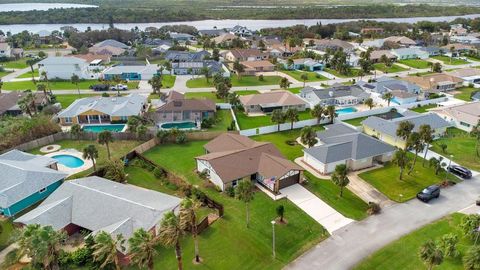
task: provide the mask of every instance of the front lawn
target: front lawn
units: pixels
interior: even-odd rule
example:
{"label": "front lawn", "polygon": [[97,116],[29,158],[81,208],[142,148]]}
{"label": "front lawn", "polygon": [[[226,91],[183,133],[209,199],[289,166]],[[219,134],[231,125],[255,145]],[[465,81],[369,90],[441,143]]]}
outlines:
{"label": "front lawn", "polygon": [[459,58],[454,58],[446,56],[434,56],[430,58],[442,61],[444,64],[449,65],[463,65],[471,63],[467,61]]}
{"label": "front lawn", "polygon": [[[281,78],[280,76],[263,76],[263,81],[260,81],[258,76],[243,76],[239,78],[236,76],[231,76],[231,82],[233,87],[251,86],[272,85],[279,85]],[[204,77],[197,77],[199,78],[194,78],[187,81],[186,86],[189,88],[205,88],[214,87],[213,83],[213,79],[209,79],[208,84]]]}
{"label": "front lawn", "polygon": [[[19,78],[32,78],[32,73],[30,69],[29,71],[18,76],[16,77]],[[39,73],[38,69],[34,69],[34,77],[39,77]]]}
{"label": "front lawn", "polygon": [[310,72],[295,70],[282,70],[281,72],[286,74],[292,77],[298,81],[303,82],[303,79],[301,78],[302,74],[307,74],[308,79],[305,81],[308,82],[324,81],[329,79],[315,72]]}
{"label": "front lawn", "polygon": [[457,247],[460,254],[457,258],[446,257],[440,266],[434,267],[436,269],[460,270],[464,269],[462,259],[468,249],[473,245],[472,241],[464,237],[460,225],[464,214],[454,213],[439,220],[418,229],[406,235],[382,248],[366,258],[353,269],[358,270],[367,270],[374,269],[381,270],[426,269],[425,265],[420,259],[418,253],[421,246],[428,240],[436,240],[446,234],[452,233],[458,236],[459,241]]}
{"label": "front lawn", "polygon": [[428,112],[428,109],[436,108],[438,106],[435,104],[430,104],[422,106],[418,107],[412,108],[409,110],[419,113],[423,113]]}
{"label": "front lawn", "polygon": [[359,74],[360,69],[350,69],[348,74],[342,74],[337,71],[333,69],[327,68],[326,67],[324,71],[325,71],[335,76],[336,77],[343,78],[358,77],[358,72]]}
{"label": "front lawn", "polygon": [[[36,90],[37,86],[30,80],[26,81],[4,82],[3,89],[8,90],[19,90],[21,91],[30,89],[31,90]],[[49,87],[53,90],[77,90],[77,86],[74,84],[69,81],[49,81]],[[96,80],[81,80],[78,85],[81,90],[89,89],[91,85],[100,84],[104,82]],[[130,81],[127,83],[129,90],[137,89],[139,82],[137,81]],[[45,85],[47,83],[42,81]]]}
{"label": "front lawn", "polygon": [[11,71],[7,71],[3,70],[5,71],[0,71],[0,78],[1,78],[11,73]]}
{"label": "front lawn", "polygon": [[[431,149],[432,150],[442,155],[446,156],[453,155],[453,160],[458,163],[474,170],[480,170],[480,157],[477,156],[475,149],[476,145],[475,138],[471,136],[466,132],[456,128],[450,128],[446,131],[448,135],[433,142]],[[440,146],[443,144],[447,145],[446,153],[443,153]]]}
{"label": "front lawn", "polygon": [[27,58],[22,58],[22,59],[5,62],[0,62],[0,66],[1,64],[4,68],[15,69],[22,69],[28,67],[27,62],[26,64]]}
{"label": "front lawn", "polygon": [[430,68],[430,62],[424,60],[418,59],[403,59],[405,60],[400,60],[397,62],[408,66],[413,68],[420,69],[425,69]]}
{"label": "front lawn", "polygon": [[454,97],[465,101],[471,101],[472,92],[473,93],[479,91],[480,89],[471,87],[462,87],[455,90],[456,91],[460,93],[455,94]]}
{"label": "front lawn", "polygon": [[82,95],[74,94],[63,94],[61,95],[55,95],[57,102],[59,102],[61,104],[63,109],[67,108],[70,105],[76,100],[82,98],[89,97],[98,96],[100,95],[90,94],[80,94]]}
{"label": "front lawn", "polygon": [[[271,121],[271,115],[253,116],[249,116],[244,113],[245,112],[239,111],[237,110],[235,113],[239,126],[241,130],[256,128],[264,126],[275,125],[273,124],[276,124]],[[312,117],[309,110],[305,110],[305,111],[297,113],[299,114],[299,121],[303,120],[312,119]]]}
{"label": "front lawn", "polygon": [[295,94],[299,94],[300,92],[303,88],[304,87],[294,87],[287,89],[287,90]]}
{"label": "front lawn", "polygon": [[[224,205],[225,215],[200,235],[199,243],[201,256],[205,260],[199,265],[193,265],[193,243],[189,235],[182,240],[183,260],[185,269],[246,269],[280,269],[301,254],[328,236],[327,232],[315,221],[292,203],[285,199],[274,201],[262,192],[256,192],[254,200],[250,204],[250,228],[246,229],[245,220],[245,204],[236,199],[227,196],[203,185],[205,181],[200,179],[194,171],[196,167],[194,157],[205,153],[203,146],[208,141],[193,141],[182,145],[174,144],[160,145],[146,152],[145,156],[161,166],[192,184],[197,185],[213,199]],[[271,257],[272,237],[272,226],[270,222],[276,218],[275,208],[279,205],[285,205],[285,217],[288,221],[288,225],[276,225],[276,260]],[[155,261],[157,269],[176,269],[176,260],[172,249],[166,250],[162,248]]]}
{"label": "front lawn", "polygon": [[385,73],[394,73],[404,71],[408,70],[407,69],[395,64],[393,64],[390,66],[389,67],[387,66],[383,63],[376,63],[375,65],[374,63],[374,68],[377,70],[381,71]]}
{"label": "front lawn", "polygon": [[[216,94],[216,92],[188,92],[184,94],[187,99],[194,99],[192,98],[201,99],[210,99],[216,102],[217,103],[223,103],[227,102],[223,99],[219,99]],[[242,90],[240,91],[235,91],[236,94],[241,96],[244,95],[254,94],[258,94],[259,92],[255,90]]]}
{"label": "front lawn", "polygon": [[168,75],[164,74],[166,75],[162,75],[162,87],[165,88],[171,88],[173,87],[175,83],[176,77],[175,75]]}
{"label": "front lawn", "polygon": [[[428,167],[428,161],[423,168],[422,164],[422,158],[418,156],[414,171],[409,175],[407,174],[409,167],[405,169],[402,180],[399,179],[399,167],[391,162],[387,162],[383,167],[358,174],[362,179],[373,185],[373,186],[392,200],[398,202],[404,202],[416,197],[416,194],[424,188],[430,185],[441,183],[445,178],[447,174],[443,170],[436,176],[433,169]],[[455,181],[459,181],[455,176],[449,175],[449,179]],[[413,154],[409,153],[410,158],[413,160]]]}

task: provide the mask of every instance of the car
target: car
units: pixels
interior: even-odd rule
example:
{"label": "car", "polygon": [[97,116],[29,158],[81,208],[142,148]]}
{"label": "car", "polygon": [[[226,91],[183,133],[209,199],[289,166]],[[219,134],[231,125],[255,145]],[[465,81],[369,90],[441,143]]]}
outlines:
{"label": "car", "polygon": [[119,84],[117,85],[115,85],[111,87],[111,90],[128,90],[128,86],[127,85]]}
{"label": "car", "polygon": [[96,85],[91,85],[90,88],[91,89],[95,91],[105,91],[109,90],[109,85],[107,84],[94,84]]}
{"label": "car", "polygon": [[464,179],[470,179],[472,176],[472,172],[468,169],[464,167],[457,165],[451,165],[447,167],[447,170],[453,174],[458,176]]}
{"label": "car", "polygon": [[428,187],[427,187],[417,194],[417,198],[422,201],[424,202],[428,202],[432,199],[437,198],[440,196],[440,187],[437,185],[432,185]]}

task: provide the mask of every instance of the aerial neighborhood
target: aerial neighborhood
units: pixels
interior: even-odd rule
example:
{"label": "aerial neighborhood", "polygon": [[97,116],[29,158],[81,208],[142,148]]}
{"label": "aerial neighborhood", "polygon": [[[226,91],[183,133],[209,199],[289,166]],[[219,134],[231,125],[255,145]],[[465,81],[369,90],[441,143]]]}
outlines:
{"label": "aerial neighborhood", "polygon": [[441,22],[422,21],[407,23],[360,20],[314,25],[288,25],[268,28],[229,21],[224,25],[196,27],[180,23],[122,29],[111,23],[109,29],[76,29],[75,24],[52,31],[0,31],[0,269],[417,269],[480,269],[480,52],[480,19],[471,17]]}

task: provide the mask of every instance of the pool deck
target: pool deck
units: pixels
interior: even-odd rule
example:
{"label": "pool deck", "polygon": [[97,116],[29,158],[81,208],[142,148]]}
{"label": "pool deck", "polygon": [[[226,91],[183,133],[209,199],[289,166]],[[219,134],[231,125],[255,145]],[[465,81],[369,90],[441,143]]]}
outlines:
{"label": "pool deck", "polygon": [[90,160],[85,160],[82,153],[74,149],[65,149],[53,152],[44,155],[44,156],[51,157],[59,155],[70,155],[79,158],[85,163],[81,166],[76,168],[71,168],[59,163],[57,164],[58,170],[59,171],[67,173],[69,176],[83,171],[93,167],[93,162]]}

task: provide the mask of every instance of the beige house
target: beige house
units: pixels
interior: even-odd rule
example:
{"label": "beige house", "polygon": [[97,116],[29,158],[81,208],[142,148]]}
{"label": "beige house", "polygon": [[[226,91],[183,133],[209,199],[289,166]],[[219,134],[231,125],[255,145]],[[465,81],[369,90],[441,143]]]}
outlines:
{"label": "beige house", "polygon": [[480,102],[473,102],[460,105],[456,105],[452,106],[435,108],[430,110],[445,120],[449,122],[457,128],[461,129],[468,132],[471,132],[474,126],[478,124],[480,120]]}
{"label": "beige house", "polygon": [[271,72],[275,70],[275,65],[274,65],[270,62],[267,60],[262,60],[258,61],[246,61],[240,62],[244,67],[244,74],[247,75],[254,75],[258,72]]}
{"label": "beige house", "polygon": [[154,118],[156,123],[171,122],[183,122],[188,121],[198,123],[205,119],[214,117],[216,110],[216,106],[215,102],[209,99],[185,99],[184,94],[174,91],[170,91],[164,101],[165,103],[156,110]]}
{"label": "beige house", "polygon": [[288,91],[282,90],[277,90],[264,93],[240,96],[240,101],[246,113],[271,113],[273,110],[278,109],[285,111],[291,108],[300,111],[305,111],[308,105],[308,103],[299,97],[292,93]]}
{"label": "beige house", "polygon": [[257,61],[266,60],[269,58],[269,54],[261,51],[257,49],[232,49],[225,54],[225,58],[226,60],[231,62],[240,61],[240,62],[247,61]]}
{"label": "beige house", "polygon": [[423,76],[411,76],[400,79],[416,84],[420,86],[422,90],[432,90],[440,92],[444,92],[453,90],[462,86],[463,80],[457,77],[443,73],[434,74]]}

